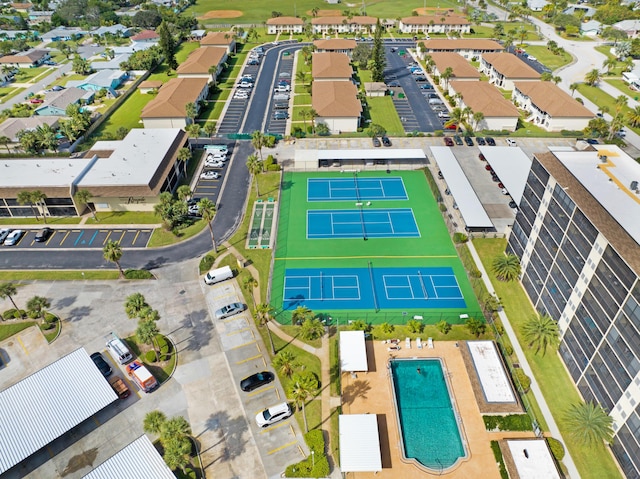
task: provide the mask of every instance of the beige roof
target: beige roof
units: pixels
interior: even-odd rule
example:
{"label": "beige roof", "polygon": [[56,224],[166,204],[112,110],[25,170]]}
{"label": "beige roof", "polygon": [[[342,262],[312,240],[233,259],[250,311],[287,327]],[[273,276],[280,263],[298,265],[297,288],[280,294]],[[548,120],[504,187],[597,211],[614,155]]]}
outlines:
{"label": "beige roof", "polygon": [[451,16],[439,15],[430,15],[428,16],[415,16],[405,17],[401,19],[401,23],[408,25],[429,25],[433,22],[434,25],[467,25],[472,23],[464,17],[452,15]]}
{"label": "beige roof", "polygon": [[552,82],[532,82],[515,82],[514,85],[517,90],[531,99],[532,104],[541,110],[553,117],[594,117],[594,114],[582,105]]}
{"label": "beige roof", "polygon": [[316,40],[312,43],[317,50],[351,50],[355,49],[356,45],[356,41],[352,39],[333,38],[329,39]]}
{"label": "beige roof", "polygon": [[314,79],[325,78],[351,78],[353,71],[348,57],[345,53],[327,52],[322,52],[320,53],[313,53],[312,60],[312,76]]}
{"label": "beige roof", "polygon": [[375,25],[377,22],[377,18],[366,16],[354,16],[350,19],[345,16],[330,16],[328,17],[318,17],[310,19],[313,25],[324,25],[322,24],[338,25],[343,24],[343,20],[348,24],[371,25]]}
{"label": "beige roof", "polygon": [[139,89],[146,88],[158,88],[162,87],[163,83],[163,81],[159,80],[145,80],[147,81],[142,81],[138,86]]}
{"label": "beige roof", "polygon": [[430,54],[430,55],[436,66],[439,72],[444,72],[447,67],[452,67],[454,78],[481,78],[480,74],[467,60],[457,53],[449,52],[435,52]]}
{"label": "beige roof", "polygon": [[285,16],[281,16],[268,19],[266,23],[268,25],[302,25],[304,24],[303,20],[297,17]]}
{"label": "beige roof", "polygon": [[386,92],[388,88],[386,84],[383,82],[366,82],[365,81],[364,86],[366,92],[371,92],[382,91]]}
{"label": "beige roof", "polygon": [[510,53],[502,52],[504,53],[486,53],[482,56],[482,60],[490,64],[494,69],[507,78],[515,79],[522,78],[527,78],[540,79],[540,74],[519,58],[517,56]]}
{"label": "beige roof", "polygon": [[186,117],[186,111],[185,106],[189,103],[195,103],[201,93],[206,86],[208,82],[207,78],[174,78],[165,84],[160,89],[155,99],[148,103],[143,109],[140,116],[142,118],[181,118]]}
{"label": "beige roof", "polygon": [[422,48],[428,50],[448,50],[452,51],[461,50],[492,51],[500,51],[504,50],[504,47],[495,41],[484,39],[431,39],[431,40],[422,40]]}
{"label": "beige roof", "polygon": [[520,117],[519,113],[516,107],[510,101],[506,100],[499,90],[494,86],[486,82],[454,81],[450,81],[451,88],[457,93],[462,94],[462,101],[475,112],[482,112],[485,118],[498,117]]}
{"label": "beige roof", "polygon": [[7,63],[11,64],[16,63],[34,63],[46,56],[49,52],[42,50],[32,50],[14,55],[7,55],[0,58],[0,63]]}
{"label": "beige roof", "polygon": [[361,104],[357,97],[357,88],[353,83],[342,81],[327,81],[323,82],[312,82],[312,107],[317,113],[319,117],[359,117],[362,110]]}
{"label": "beige roof", "polygon": [[228,46],[234,41],[233,37],[234,33],[230,31],[226,32],[209,32],[204,38],[200,40],[200,45],[214,46],[219,45]]}
{"label": "beige roof", "polygon": [[200,47],[192,52],[184,62],[180,64],[177,70],[177,74],[194,73],[208,73],[210,67],[214,66],[217,67],[226,57],[227,51],[226,47]]}

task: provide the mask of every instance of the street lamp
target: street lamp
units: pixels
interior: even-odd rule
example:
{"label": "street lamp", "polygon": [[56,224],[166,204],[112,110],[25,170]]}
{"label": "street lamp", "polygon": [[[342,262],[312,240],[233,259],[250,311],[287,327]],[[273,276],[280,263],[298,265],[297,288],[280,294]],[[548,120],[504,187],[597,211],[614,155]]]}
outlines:
{"label": "street lamp", "polygon": [[312,468],[315,468],[315,451],[313,450],[311,451],[312,459]]}

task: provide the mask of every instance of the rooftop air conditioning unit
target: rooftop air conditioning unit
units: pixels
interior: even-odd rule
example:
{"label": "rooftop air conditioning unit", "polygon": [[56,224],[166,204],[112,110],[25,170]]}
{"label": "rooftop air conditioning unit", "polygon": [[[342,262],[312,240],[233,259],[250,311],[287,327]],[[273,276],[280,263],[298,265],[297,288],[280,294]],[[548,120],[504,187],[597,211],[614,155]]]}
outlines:
{"label": "rooftop air conditioning unit", "polygon": [[605,155],[599,155],[599,159],[602,163],[606,163],[608,159],[609,158]]}

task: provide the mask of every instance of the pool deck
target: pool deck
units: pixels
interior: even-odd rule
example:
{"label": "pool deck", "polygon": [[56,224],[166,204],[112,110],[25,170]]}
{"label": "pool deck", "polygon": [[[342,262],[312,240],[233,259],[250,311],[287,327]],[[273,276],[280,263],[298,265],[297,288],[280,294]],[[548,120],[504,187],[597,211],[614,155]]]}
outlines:
{"label": "pool deck", "polygon": [[[501,479],[490,445],[490,440],[499,440],[505,438],[535,438],[533,432],[487,432],[484,425],[461,352],[464,345],[461,341],[458,348],[454,341],[433,343],[433,349],[428,349],[425,338],[422,349],[418,349],[415,341],[411,341],[411,349],[405,349],[405,340],[400,341],[401,350],[391,352],[387,350],[388,344],[384,344],[380,341],[366,341],[367,348],[369,373],[358,373],[356,379],[349,374],[342,374],[342,406],[343,414],[378,414],[383,471],[376,474],[360,472],[347,474],[348,479],[375,479],[394,478],[413,479],[440,476],[452,479],[482,478],[487,479]],[[462,419],[463,440],[466,444],[467,458],[456,463],[449,471],[442,473],[435,471],[431,473],[411,462],[402,461],[400,438],[392,395],[392,390],[387,363],[390,358],[415,358],[441,358],[443,362],[455,402],[455,407]]]}

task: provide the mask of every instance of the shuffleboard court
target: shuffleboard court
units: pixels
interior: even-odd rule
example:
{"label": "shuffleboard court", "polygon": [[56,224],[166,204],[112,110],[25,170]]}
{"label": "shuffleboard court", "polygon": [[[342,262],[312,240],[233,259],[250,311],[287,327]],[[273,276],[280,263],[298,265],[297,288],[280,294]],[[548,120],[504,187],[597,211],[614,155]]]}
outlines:
{"label": "shuffleboard court", "polygon": [[329,309],[345,310],[350,309],[399,309],[404,308],[419,309],[466,308],[466,303],[452,268],[447,267],[427,268],[371,268],[307,268],[287,269],[284,281],[283,308],[290,310],[302,305],[312,309],[324,310]]}
{"label": "shuffleboard court", "polygon": [[402,177],[386,177],[360,178],[355,176],[351,178],[309,178],[307,181],[307,201],[311,202],[318,201],[362,201],[385,200],[407,200],[408,197]]}
{"label": "shuffleboard court", "polygon": [[344,210],[307,210],[307,239],[370,238],[416,238],[421,236],[413,212],[411,208],[397,209],[366,209]]}

